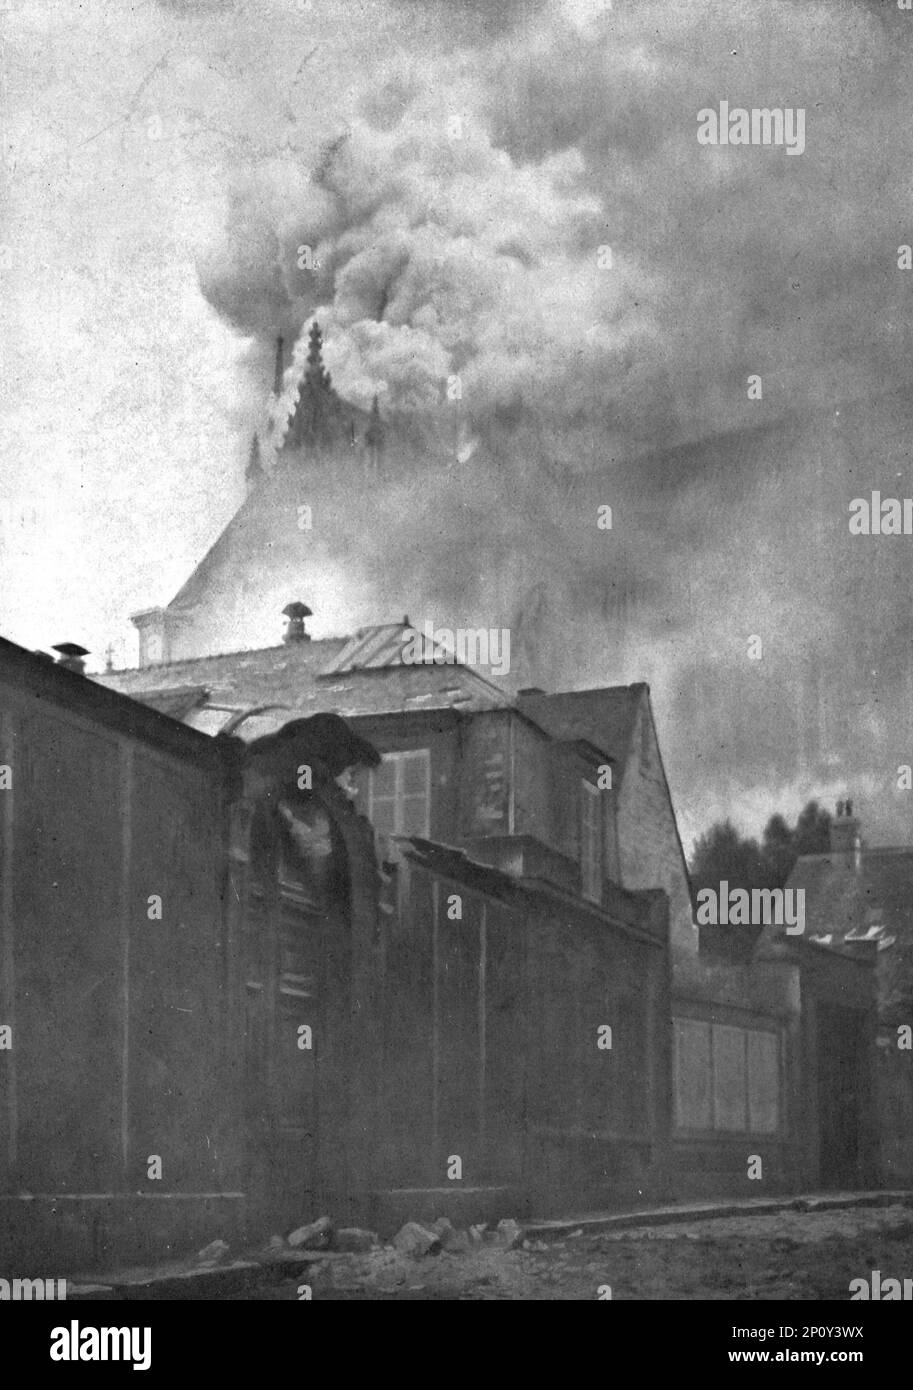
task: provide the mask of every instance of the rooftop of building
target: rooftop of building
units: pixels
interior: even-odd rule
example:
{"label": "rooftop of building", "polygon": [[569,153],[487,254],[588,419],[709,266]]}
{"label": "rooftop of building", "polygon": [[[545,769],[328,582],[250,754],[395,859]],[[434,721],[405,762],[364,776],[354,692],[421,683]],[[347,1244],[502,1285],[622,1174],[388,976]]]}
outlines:
{"label": "rooftop of building", "polygon": [[56,649],[62,654],[57,661],[46,653],[32,651],[0,637],[0,675],[21,689],[30,692],[48,704],[71,710],[90,722],[108,727],[121,734],[156,745],[171,753],[215,767],[219,759],[211,741],[200,736],[200,732],[167,716],[151,702],[145,702],[139,707],[112,688],[103,688],[104,683],[86,677],[80,655],[85,649],[64,643]]}
{"label": "rooftop of building", "polygon": [[[609,758],[622,778],[644,685],[608,687],[550,695],[539,689],[514,692],[419,633],[406,616],[401,622],[366,626],[347,636],[313,639],[302,635],[274,646],[215,654],[101,673],[92,679],[205,733],[236,733],[248,740],[273,731],[289,720],[328,711],[347,718],[448,710],[470,713],[512,708],[554,739],[586,745]],[[423,659],[413,663],[404,656],[416,641]]]}
{"label": "rooftop of building", "polygon": [[835,947],[867,944],[879,956],[879,969],[886,977],[881,999],[888,1004],[913,997],[913,847],[868,847],[863,843],[849,803],[841,803],[831,827],[830,852],[800,856],[788,880],[788,888],[804,891],[806,934],[811,940]]}
{"label": "rooftop of building", "polygon": [[[452,660],[431,660],[450,656],[441,648],[431,649],[406,619],[401,622],[366,627],[347,637],[291,640],[276,646],[154,664],[130,670],[106,672],[95,677],[99,682],[207,733],[238,731],[245,738],[257,737],[291,719],[326,711],[349,717],[444,709],[474,711],[511,706],[510,696],[471,667]],[[414,638],[423,644],[424,661],[413,664],[403,657]]]}

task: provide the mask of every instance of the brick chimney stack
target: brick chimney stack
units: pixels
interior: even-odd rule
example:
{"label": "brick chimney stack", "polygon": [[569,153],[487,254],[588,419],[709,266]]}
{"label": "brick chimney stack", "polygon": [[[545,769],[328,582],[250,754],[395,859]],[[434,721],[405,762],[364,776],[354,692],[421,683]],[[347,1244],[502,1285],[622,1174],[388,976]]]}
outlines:
{"label": "brick chimney stack", "polygon": [[837,802],[836,815],[830,825],[830,852],[833,863],[842,862],[848,867],[853,866],[858,871],[861,866],[861,854],[862,844],[859,832],[859,823],[853,814],[853,803],[850,799]]}

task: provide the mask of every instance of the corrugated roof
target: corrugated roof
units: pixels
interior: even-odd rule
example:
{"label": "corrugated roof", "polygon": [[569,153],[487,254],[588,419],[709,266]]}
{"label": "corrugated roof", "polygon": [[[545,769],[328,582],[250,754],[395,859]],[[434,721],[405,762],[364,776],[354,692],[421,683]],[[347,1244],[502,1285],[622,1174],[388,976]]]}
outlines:
{"label": "corrugated roof", "polygon": [[[327,666],[321,674],[327,676],[354,670],[377,669],[415,663],[404,663],[403,654],[410,649],[415,650],[417,642],[422,664],[433,663],[435,656],[451,657],[444,647],[428,638],[405,622],[397,624],[388,624],[361,629],[349,639],[344,648]],[[449,664],[457,664],[451,660]]]}

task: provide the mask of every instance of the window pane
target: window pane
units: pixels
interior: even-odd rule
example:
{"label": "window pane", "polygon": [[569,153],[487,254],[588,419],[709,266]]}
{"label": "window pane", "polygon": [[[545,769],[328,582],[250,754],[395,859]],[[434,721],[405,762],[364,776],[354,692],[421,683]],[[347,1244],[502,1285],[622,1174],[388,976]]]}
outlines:
{"label": "window pane", "polygon": [[741,1028],[722,1025],[713,1025],[714,1112],[716,1129],[743,1131],[747,1128],[745,1034]]}
{"label": "window pane", "polygon": [[429,832],[429,750],[401,751],[384,754],[382,766],[371,772],[368,815],[379,833],[427,836]]}
{"label": "window pane", "polygon": [[600,793],[594,785],[584,780],[581,784],[581,869],[582,889],[584,896],[593,901],[598,901],[601,897],[602,862],[601,853],[602,837],[600,831],[601,814]]}
{"label": "window pane", "polygon": [[395,755],[384,754],[382,764],[372,771],[372,784],[375,796],[393,796],[395,791],[396,769],[397,771]]}
{"label": "window pane", "polygon": [[428,803],[426,795],[403,797],[401,809],[401,833],[405,835],[428,836]]}
{"label": "window pane", "polygon": [[371,803],[370,818],[375,829],[378,833],[390,835],[397,833],[396,818],[396,803],[393,797],[380,797],[374,796]]}
{"label": "window pane", "polygon": [[710,1024],[697,1020],[676,1019],[674,1023],[676,1123],[680,1128],[711,1129],[712,1121],[710,1079],[711,1075],[711,1049]]}
{"label": "window pane", "polygon": [[757,1132],[774,1132],[778,1126],[779,1094],[779,1055],[778,1036],[769,1032],[753,1031],[748,1033],[748,1087],[750,1128]]}
{"label": "window pane", "polygon": [[405,794],[426,794],[428,770],[428,752],[424,750],[414,753],[402,754],[403,774],[403,789]]}

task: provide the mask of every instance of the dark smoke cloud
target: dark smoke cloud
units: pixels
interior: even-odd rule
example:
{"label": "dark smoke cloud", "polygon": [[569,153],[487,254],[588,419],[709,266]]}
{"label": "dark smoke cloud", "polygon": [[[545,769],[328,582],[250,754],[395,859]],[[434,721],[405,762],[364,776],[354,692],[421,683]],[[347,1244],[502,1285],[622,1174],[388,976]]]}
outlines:
{"label": "dark smoke cloud", "polygon": [[[387,412],[421,419],[437,451],[470,439],[477,449],[373,500],[388,524],[347,535],[378,605],[417,584],[438,621],[511,622],[524,636],[529,675],[548,685],[648,678],[655,687],[676,797],[692,830],[713,810],[757,818],[777,804],[850,785],[877,831],[896,833],[898,812],[890,775],[907,739],[910,693],[905,540],[848,537],[846,503],[882,483],[889,496],[911,491],[904,443],[911,340],[896,247],[909,238],[907,178],[913,152],[905,95],[905,33],[869,7],[812,3],[643,4],[589,12],[580,4],[496,7],[501,32],[473,33],[481,5],[430,6],[405,47],[339,110],[336,137],[249,170],[234,186],[223,240],[200,267],[201,286],[218,311],[261,345],[252,357],[266,384],[273,335],[296,335],[315,313],[325,327],[327,360],[339,389],[362,405],[380,391]],[[725,98],[738,105],[804,107],[807,148],[798,158],[777,149],[709,149],[696,144],[696,112]],[[749,634],[764,636],[764,660],[752,664],[744,652]],[[594,528],[599,503],[615,507],[612,534]],[[747,399],[748,374],[764,378],[763,402]],[[463,400],[449,407],[445,385],[458,374]],[[612,246],[612,270],[599,266],[602,245]],[[299,266],[300,246],[310,247],[313,267]],[[309,91],[296,116],[307,127]]]}

